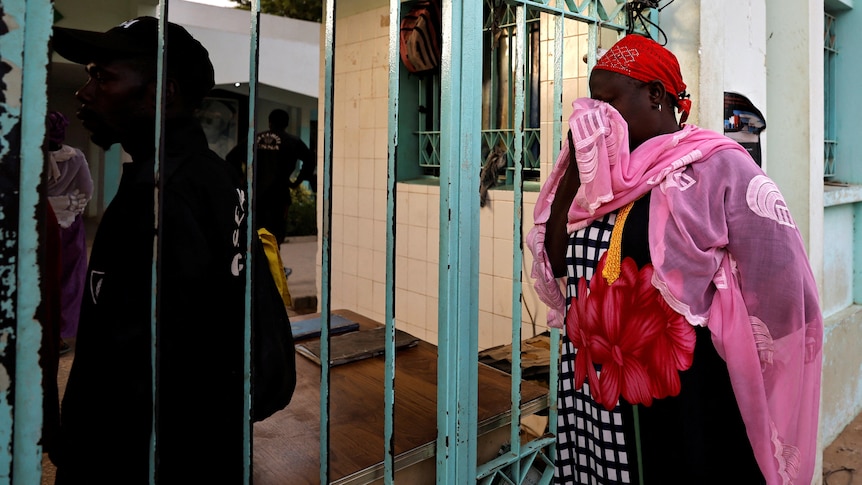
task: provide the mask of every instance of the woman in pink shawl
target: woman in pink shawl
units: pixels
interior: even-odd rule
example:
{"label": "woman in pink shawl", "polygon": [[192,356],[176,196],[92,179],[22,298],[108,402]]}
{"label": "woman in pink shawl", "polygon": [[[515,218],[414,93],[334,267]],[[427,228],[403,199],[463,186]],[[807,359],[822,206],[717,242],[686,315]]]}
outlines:
{"label": "woman in pink shawl", "polygon": [[60,349],[61,354],[71,349],[64,339],[76,336],[87,266],[86,239],[82,213],[92,194],[93,184],[86,158],[80,150],[63,144],[68,120],[62,113],[50,111],[47,116],[47,133],[49,156],[49,168],[47,188],[48,200],[57,217],[60,228],[62,270],[60,308],[61,306]]}
{"label": "woman in pink shawl", "polygon": [[[560,385],[556,479],[563,484],[809,484],[814,473],[822,350],[822,321],[815,284],[798,230],[777,187],[738,144],[719,134],[683,123],[691,107],[675,56],[652,40],[631,34],[617,43],[599,60],[590,78],[591,99],[576,99],[569,123],[570,137],[539,197],[528,242],[534,256],[533,276],[539,296],[549,305],[549,325],[565,328]],[[679,123],[673,109],[681,111]]]}

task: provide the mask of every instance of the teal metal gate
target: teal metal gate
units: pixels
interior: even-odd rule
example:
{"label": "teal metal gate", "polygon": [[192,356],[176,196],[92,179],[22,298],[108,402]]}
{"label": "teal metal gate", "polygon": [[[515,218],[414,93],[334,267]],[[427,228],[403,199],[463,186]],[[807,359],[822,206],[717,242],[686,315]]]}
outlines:
{"label": "teal metal gate", "polygon": [[44,208],[37,189],[40,183],[43,163],[42,142],[45,130],[46,96],[46,80],[48,60],[48,40],[51,30],[53,9],[49,0],[27,0],[3,4],[0,28],[0,73],[2,77],[0,103],[0,206],[0,338],[0,464],[0,484],[33,484],[38,484],[41,477],[42,388],[39,384],[42,378],[38,352],[41,345],[41,329],[36,312],[40,304],[39,276],[37,267],[39,209]]}
{"label": "teal metal gate", "polygon": [[[400,20],[407,2],[390,0],[389,91],[386,317],[386,326],[390,339],[387,349],[385,455],[384,483],[394,483],[393,424],[395,296],[395,205],[400,158],[417,156],[421,165],[439,168],[440,200],[440,234],[438,332],[438,396],[437,483],[528,483],[528,471],[537,460],[545,463],[539,483],[551,483],[553,476],[554,437],[553,431],[522,446],[520,437],[521,319],[523,240],[523,200],[525,161],[532,159],[526,148],[537,135],[525,124],[525,100],[528,96],[527,75],[527,17],[546,13],[554,26],[554,70],[553,159],[559,154],[563,122],[562,81],[563,38],[566,18],[588,24],[587,65],[595,65],[600,29],[625,32],[630,22],[626,0],[543,1],[515,0],[475,2],[442,1],[443,49],[439,85],[425,83],[423,88],[439,94],[439,126],[426,126],[417,133],[399,133],[400,77],[404,72],[399,57]],[[481,159],[482,144],[490,145],[496,130],[482,130],[482,71],[484,51],[482,37],[486,24],[486,6],[505,9],[513,48],[514,102],[510,107],[514,120],[509,133],[502,134],[513,154],[510,166],[514,184],[512,308],[512,376],[510,436],[509,451],[488,463],[477,465],[477,394],[479,206],[476,194],[479,172],[473,161]],[[327,1],[325,58],[327,63],[326,96],[333,96],[331,65],[334,59],[334,0]],[[560,332],[552,329],[550,383],[556,383]],[[401,136],[419,136],[420,153],[406,153],[398,149]],[[556,422],[556,387],[551,384],[549,422],[552,431]],[[328,314],[328,286],[323,287],[324,315]],[[331,159],[325,158],[326,172],[332,167]],[[325,213],[331,213],[331,206],[324,206]]]}
{"label": "teal metal gate", "polygon": [[[477,464],[478,266],[479,210],[476,192],[482,143],[489,144],[488,131],[482,129],[482,97],[483,31],[486,21],[486,1],[443,1],[443,60],[439,77],[439,126],[425,133],[399,133],[400,91],[399,27],[404,7],[400,0],[389,0],[389,93],[385,323],[387,335],[384,440],[384,483],[394,483],[396,467],[393,440],[395,377],[395,232],[398,159],[417,156],[399,149],[399,137],[427,135],[439,153],[440,213],[438,398],[436,464],[437,484],[496,483],[527,483],[528,472],[536,462],[543,471],[540,484],[552,481],[559,332],[552,330],[551,347],[549,433],[523,445],[520,437],[521,325],[524,170],[534,168],[532,148],[539,135],[525,121],[527,100],[533,95],[527,85],[528,23],[539,17],[553,24],[553,159],[559,153],[563,123],[563,76],[564,42],[566,21],[584,22],[588,28],[587,63],[593,66],[601,31],[627,31],[626,0],[488,0],[488,5],[506,8],[511,50],[511,126],[503,137],[512,150],[510,174],[514,186],[512,308],[512,369],[510,450],[489,463]],[[41,481],[41,371],[38,358],[42,330],[35,314],[39,304],[37,211],[44,203],[37,194],[42,172],[48,45],[54,12],[50,0],[22,0],[3,4],[5,29],[0,30],[0,51],[3,61],[3,96],[0,100],[0,242],[0,433],[0,484],[35,485]],[[322,228],[321,362],[329,362],[331,290],[333,106],[335,75],[336,0],[324,0],[324,44]],[[253,0],[250,17],[250,100],[248,140],[254,140],[259,42],[260,2]],[[329,367],[324,365],[321,372],[320,482],[329,484]],[[250,483],[252,448],[250,420],[246,419],[244,438],[246,483]],[[250,396],[250,314],[246,309],[245,392]],[[159,2],[160,18],[167,18],[168,0]],[[161,34],[160,52],[170,48]],[[251,143],[247,150],[248,160],[254,160]],[[163,56],[157,73],[163,77]],[[156,325],[154,293],[152,321]],[[247,302],[251,284],[247,279]]]}

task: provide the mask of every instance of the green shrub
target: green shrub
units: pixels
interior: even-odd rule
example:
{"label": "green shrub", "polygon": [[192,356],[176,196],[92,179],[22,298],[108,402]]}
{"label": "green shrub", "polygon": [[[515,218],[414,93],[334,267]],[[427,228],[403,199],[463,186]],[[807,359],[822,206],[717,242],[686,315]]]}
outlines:
{"label": "green shrub", "polygon": [[292,200],[292,204],[289,208],[286,220],[286,236],[298,236],[317,235],[317,219],[316,194],[303,185],[291,190]]}

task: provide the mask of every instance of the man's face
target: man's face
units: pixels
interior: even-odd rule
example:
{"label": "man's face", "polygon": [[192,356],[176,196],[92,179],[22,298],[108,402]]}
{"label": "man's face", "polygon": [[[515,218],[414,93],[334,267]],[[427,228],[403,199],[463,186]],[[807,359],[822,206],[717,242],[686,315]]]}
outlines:
{"label": "man's face", "polygon": [[77,114],[84,127],[91,132],[93,142],[106,149],[118,142],[125,143],[143,137],[151,138],[154,129],[155,103],[155,84],[144,63],[140,61],[117,60],[92,62],[85,66],[90,79],[76,92],[76,97],[82,104]]}

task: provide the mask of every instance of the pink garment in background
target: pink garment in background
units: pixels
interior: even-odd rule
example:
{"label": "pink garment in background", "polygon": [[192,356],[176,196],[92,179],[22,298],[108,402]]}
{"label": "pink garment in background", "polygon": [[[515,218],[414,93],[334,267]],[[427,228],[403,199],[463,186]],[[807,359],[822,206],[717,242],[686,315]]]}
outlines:
{"label": "pink garment in background", "polygon": [[[708,326],[719,355],[726,361],[734,392],[754,454],[768,484],[809,483],[814,475],[823,331],[817,291],[800,235],[776,186],[737,143],[721,135],[689,125],[678,132],[651,138],[626,157],[627,139],[618,130],[621,117],[611,106],[594,100],[577,99],[569,123],[575,144],[582,184],[568,212],[568,234],[651,191],[649,233],[650,253],[655,270],[653,281],[669,305],[686,318],[690,324]],[[568,164],[569,152],[565,146],[552,173],[542,189],[534,213],[536,225],[526,240],[535,257],[532,274],[538,294],[549,306],[549,325],[561,326],[565,300],[544,253],[544,232],[556,188]]]}

